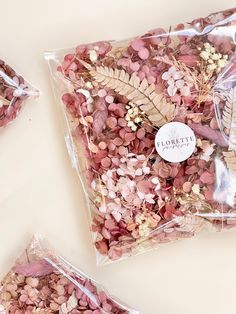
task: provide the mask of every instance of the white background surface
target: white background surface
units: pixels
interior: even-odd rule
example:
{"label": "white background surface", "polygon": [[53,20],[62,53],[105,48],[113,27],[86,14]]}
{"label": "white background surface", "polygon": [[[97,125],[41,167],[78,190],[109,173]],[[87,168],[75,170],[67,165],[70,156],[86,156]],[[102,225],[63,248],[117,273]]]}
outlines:
{"label": "white background surface", "polygon": [[196,238],[166,245],[158,250],[111,265],[100,268],[95,267],[95,256],[91,241],[86,209],[80,184],[71,166],[64,143],[60,120],[60,112],[57,108],[50,87],[47,67],[43,57],[43,51],[49,49],[69,47],[79,43],[105,39],[120,39],[143,33],[149,29],[189,20],[222,9],[233,7],[236,1],[231,0],[112,0],[87,1],[77,0],[0,0],[1,15],[0,22],[0,58],[4,59],[42,91],[41,99],[27,103],[17,120],[6,129],[0,132],[0,277],[4,274],[27,243],[34,232],[40,232],[49,238],[53,246],[69,260],[99,281],[113,294],[145,314],[236,314],[235,298],[236,292],[236,231],[223,234],[202,234]]}

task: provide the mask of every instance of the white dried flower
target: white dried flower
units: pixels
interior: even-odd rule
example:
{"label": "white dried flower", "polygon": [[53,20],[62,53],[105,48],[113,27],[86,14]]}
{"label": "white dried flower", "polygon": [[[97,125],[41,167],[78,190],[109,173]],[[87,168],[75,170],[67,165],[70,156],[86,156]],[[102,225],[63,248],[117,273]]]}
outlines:
{"label": "white dried flower", "polygon": [[192,191],[193,193],[198,195],[200,192],[200,188],[199,184],[194,184],[192,187]]}
{"label": "white dried flower", "polygon": [[200,53],[200,57],[204,60],[206,61],[210,58],[210,54],[206,51],[203,51]]}
{"label": "white dried flower", "polygon": [[92,62],[96,62],[98,57],[98,56],[95,50],[90,50],[89,53],[89,57]]}

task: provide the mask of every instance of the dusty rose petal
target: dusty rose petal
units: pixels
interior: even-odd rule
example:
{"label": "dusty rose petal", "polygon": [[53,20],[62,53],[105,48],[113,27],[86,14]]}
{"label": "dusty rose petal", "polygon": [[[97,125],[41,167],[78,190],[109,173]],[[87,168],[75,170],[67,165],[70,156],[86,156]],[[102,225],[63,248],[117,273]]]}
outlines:
{"label": "dusty rose petal", "polygon": [[144,41],[141,39],[138,38],[136,39],[134,41],[133,40],[131,44],[132,48],[136,51],[140,51],[143,47],[144,45]]}
{"label": "dusty rose petal", "polygon": [[191,192],[192,187],[192,183],[190,182],[185,182],[183,185],[183,190],[186,194],[187,193]]}
{"label": "dusty rose petal", "polygon": [[134,140],[135,138],[135,134],[133,133],[126,133],[124,137],[124,138],[126,142],[130,142]]}
{"label": "dusty rose petal", "polygon": [[122,146],[121,145],[118,149],[118,153],[122,156],[123,156],[127,155],[128,151],[128,149],[126,147]]}
{"label": "dusty rose petal", "polygon": [[117,125],[117,119],[113,117],[109,117],[106,121],[107,126],[111,129],[115,128]]}
{"label": "dusty rose petal", "polygon": [[200,176],[201,183],[202,182],[206,184],[213,184],[215,181],[215,176],[212,174],[206,171]]}
{"label": "dusty rose petal", "polygon": [[111,164],[111,159],[108,157],[107,157],[101,160],[101,162],[102,166],[106,168],[109,168]]}
{"label": "dusty rose petal", "polygon": [[140,59],[144,60],[148,59],[150,54],[148,49],[146,48],[141,48],[138,53],[138,54],[140,58]]}
{"label": "dusty rose petal", "polygon": [[138,62],[133,62],[135,63],[131,63],[130,66],[131,70],[135,72],[139,70],[140,68],[140,66]]}
{"label": "dusty rose petal", "polygon": [[123,144],[123,140],[120,138],[118,137],[114,139],[113,142],[116,146],[121,146]]}

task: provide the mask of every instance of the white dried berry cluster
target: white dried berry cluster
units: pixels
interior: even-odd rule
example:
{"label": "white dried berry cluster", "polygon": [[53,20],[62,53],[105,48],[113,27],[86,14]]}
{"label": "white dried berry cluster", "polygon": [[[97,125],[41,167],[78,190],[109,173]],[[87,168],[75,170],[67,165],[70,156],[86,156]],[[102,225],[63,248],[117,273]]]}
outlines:
{"label": "white dried berry cluster", "polygon": [[207,71],[208,73],[212,73],[214,72],[218,73],[222,70],[221,69],[225,67],[228,62],[229,56],[227,55],[222,55],[221,53],[217,53],[215,47],[209,43],[205,43],[203,46],[203,48],[199,48],[200,52],[201,50],[200,56],[203,60],[207,62]]}
{"label": "white dried berry cluster", "polygon": [[149,236],[151,230],[150,227],[150,223],[148,219],[148,218],[141,214],[142,215],[137,216],[135,219],[136,223],[139,225],[138,230],[139,234],[141,237],[145,237]]}
{"label": "white dried berry cluster", "polygon": [[126,106],[126,109],[128,109],[128,111],[125,117],[125,119],[127,122],[128,127],[130,127],[132,131],[136,131],[138,127],[138,124],[143,121],[142,116],[144,114],[136,105],[132,104]]}

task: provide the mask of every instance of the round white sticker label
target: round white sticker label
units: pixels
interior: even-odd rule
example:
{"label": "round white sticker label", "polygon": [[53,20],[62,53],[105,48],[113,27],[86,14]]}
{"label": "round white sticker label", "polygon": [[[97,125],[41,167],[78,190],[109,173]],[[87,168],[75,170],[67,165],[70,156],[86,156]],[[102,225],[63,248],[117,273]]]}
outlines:
{"label": "round white sticker label", "polygon": [[193,153],[195,149],[196,145],[196,138],[193,131],[190,127],[183,123],[177,122],[170,122],[161,127],[157,133],[155,139],[155,143],[156,149],[158,153],[161,157],[167,161],[175,163],[181,162],[189,158]]}

